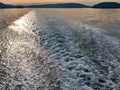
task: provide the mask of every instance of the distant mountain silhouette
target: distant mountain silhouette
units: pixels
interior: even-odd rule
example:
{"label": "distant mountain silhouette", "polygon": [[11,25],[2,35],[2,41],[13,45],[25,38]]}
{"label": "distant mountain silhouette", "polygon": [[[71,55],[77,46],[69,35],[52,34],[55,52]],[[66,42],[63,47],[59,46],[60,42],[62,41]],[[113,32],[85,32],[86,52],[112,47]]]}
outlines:
{"label": "distant mountain silhouette", "polygon": [[6,4],[2,3],[0,3],[0,8],[12,8],[14,6]]}
{"label": "distant mountain silhouette", "polygon": [[14,6],[16,5],[12,5],[1,3],[0,4],[0,8],[87,8],[91,7],[83,4],[75,3],[68,3],[54,4],[50,4],[36,5],[27,5],[29,6],[18,5]]}
{"label": "distant mountain silhouette", "polygon": [[0,2],[0,8],[23,8],[25,6],[19,5],[13,5],[5,4]]}
{"label": "distant mountain silhouette", "polygon": [[97,4],[92,7],[93,8],[120,8],[120,3],[114,2],[103,2],[98,4]]}
{"label": "distant mountain silhouette", "polygon": [[25,6],[28,8],[86,8],[91,7],[83,4],[75,3],[63,3],[61,4],[49,4],[39,5],[35,5]]}

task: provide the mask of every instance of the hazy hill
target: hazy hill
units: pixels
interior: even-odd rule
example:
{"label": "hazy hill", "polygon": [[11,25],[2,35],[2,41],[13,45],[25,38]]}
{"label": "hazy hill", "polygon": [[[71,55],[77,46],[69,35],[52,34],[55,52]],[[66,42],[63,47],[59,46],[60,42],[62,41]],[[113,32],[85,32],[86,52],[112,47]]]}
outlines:
{"label": "hazy hill", "polygon": [[[51,4],[45,4],[31,5],[25,5],[27,6],[19,5],[13,5],[5,4],[0,2],[0,7],[1,9],[6,8],[90,8],[90,6],[84,5],[85,4],[75,3],[65,3]],[[114,2],[104,2],[97,4],[91,7],[93,8],[120,8],[120,3]]]}
{"label": "hazy hill", "polygon": [[23,8],[25,6],[19,5],[13,5],[5,4],[0,2],[0,8]]}
{"label": "hazy hill", "polygon": [[120,8],[120,3],[114,2],[103,2],[98,4],[97,4],[92,7],[93,8]]}
{"label": "hazy hill", "polygon": [[36,5],[29,5],[25,6],[19,5],[14,6],[16,5],[12,5],[1,3],[0,4],[0,8],[86,8],[91,7],[83,4],[75,3],[69,3],[55,4],[50,4]]}
{"label": "hazy hill", "polygon": [[0,8],[12,8],[14,6],[6,4],[0,2]]}
{"label": "hazy hill", "polygon": [[83,4],[75,3],[63,3],[61,4],[51,4],[37,5],[33,5],[27,6],[25,7],[32,8],[86,8],[91,7]]}

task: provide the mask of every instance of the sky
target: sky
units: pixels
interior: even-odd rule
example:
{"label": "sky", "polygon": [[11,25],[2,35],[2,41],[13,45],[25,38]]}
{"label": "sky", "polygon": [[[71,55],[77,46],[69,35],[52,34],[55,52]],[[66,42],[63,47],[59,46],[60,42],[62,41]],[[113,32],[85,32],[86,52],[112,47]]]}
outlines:
{"label": "sky", "polygon": [[87,5],[91,4],[89,5],[101,2],[111,1],[116,2],[120,2],[120,0],[0,0],[0,2],[8,3],[13,4],[14,3],[15,5],[15,3],[19,4],[24,3],[28,4],[31,3],[58,3],[56,2],[60,3],[61,1],[61,3],[68,2],[73,2],[78,3],[89,4]]}

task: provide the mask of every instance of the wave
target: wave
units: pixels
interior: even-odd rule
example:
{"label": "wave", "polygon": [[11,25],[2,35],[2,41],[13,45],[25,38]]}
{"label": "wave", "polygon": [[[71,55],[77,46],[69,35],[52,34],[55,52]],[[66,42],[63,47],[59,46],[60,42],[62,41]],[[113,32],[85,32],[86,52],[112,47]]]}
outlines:
{"label": "wave", "polygon": [[103,90],[108,89],[119,89],[119,82],[120,78],[119,76],[120,64],[119,59],[120,55],[119,40],[110,36],[105,33],[105,30],[94,28],[90,26],[79,21],[71,20],[66,19],[60,15],[47,12],[45,11],[33,10],[28,13],[16,21],[5,30],[4,38],[1,40],[5,43],[3,52],[1,59],[0,75],[3,75],[0,81],[0,89],[6,90],[6,89],[10,90],[14,90],[18,89],[23,90],[50,90],[48,89],[55,90],[91,90],[98,89]]}

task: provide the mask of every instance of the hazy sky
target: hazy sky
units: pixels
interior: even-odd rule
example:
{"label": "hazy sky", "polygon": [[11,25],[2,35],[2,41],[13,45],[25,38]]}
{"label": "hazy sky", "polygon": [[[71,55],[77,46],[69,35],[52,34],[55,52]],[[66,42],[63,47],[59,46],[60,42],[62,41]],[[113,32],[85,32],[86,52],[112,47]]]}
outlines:
{"label": "hazy sky", "polygon": [[0,2],[9,3],[51,3],[56,2],[54,3],[59,2],[77,2],[89,4],[94,4],[95,3],[109,1],[120,2],[120,0],[0,0]]}

